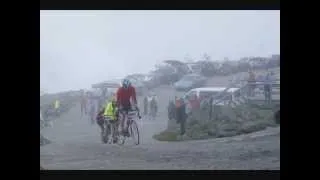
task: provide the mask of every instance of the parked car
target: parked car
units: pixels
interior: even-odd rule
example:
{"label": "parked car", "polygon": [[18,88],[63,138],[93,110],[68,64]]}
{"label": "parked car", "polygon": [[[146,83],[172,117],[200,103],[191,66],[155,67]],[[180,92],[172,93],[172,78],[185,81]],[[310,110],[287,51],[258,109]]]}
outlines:
{"label": "parked car", "polygon": [[187,104],[187,112],[191,112],[192,110],[191,101],[195,98],[197,98],[200,104],[200,108],[207,108],[210,103],[210,98],[212,97],[215,99],[211,102],[217,106],[223,106],[228,104],[232,101],[237,103],[237,98],[240,97],[240,93],[239,88],[230,88],[225,92],[223,91],[225,91],[227,87],[201,87],[203,88],[198,88],[192,89],[189,91],[182,97]]}
{"label": "parked car", "polygon": [[[230,88],[226,91],[227,87],[201,87],[203,88],[198,88],[192,89],[186,93],[183,97],[183,98],[185,102],[189,102],[192,98],[196,97],[200,101],[201,105],[201,107],[208,105],[210,101],[210,98],[213,97],[213,99],[212,103],[216,105],[220,106],[226,105],[232,102],[236,103],[237,102],[239,97],[240,97],[240,88]],[[187,103],[187,107],[190,111],[190,107]]]}
{"label": "parked car", "polygon": [[[183,97],[185,99],[187,99],[192,96],[195,96],[201,100],[205,100],[211,98],[209,97],[214,97],[214,100],[224,99],[227,100],[236,100],[240,95],[240,91],[239,93],[240,88],[230,88],[225,92],[223,94],[223,91],[225,91],[227,87],[200,87],[202,88],[198,88],[192,89],[186,93]],[[231,96],[226,96],[229,95]],[[227,97],[224,97],[225,96]]]}
{"label": "parked car", "polygon": [[206,79],[206,78],[200,75],[196,74],[190,74],[186,75],[181,79],[175,83],[174,84],[174,88],[179,91],[181,90],[182,91],[189,90],[193,88],[195,88],[201,86],[205,83]]}

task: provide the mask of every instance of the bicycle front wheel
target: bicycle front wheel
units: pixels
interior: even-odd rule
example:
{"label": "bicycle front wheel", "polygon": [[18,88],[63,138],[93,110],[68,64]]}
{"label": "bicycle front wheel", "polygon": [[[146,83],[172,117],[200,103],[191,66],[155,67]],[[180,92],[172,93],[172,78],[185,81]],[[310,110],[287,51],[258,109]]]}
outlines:
{"label": "bicycle front wheel", "polygon": [[140,144],[140,136],[138,126],[136,122],[134,121],[132,121],[129,128],[130,137],[132,137],[134,141],[135,146],[136,145]]}

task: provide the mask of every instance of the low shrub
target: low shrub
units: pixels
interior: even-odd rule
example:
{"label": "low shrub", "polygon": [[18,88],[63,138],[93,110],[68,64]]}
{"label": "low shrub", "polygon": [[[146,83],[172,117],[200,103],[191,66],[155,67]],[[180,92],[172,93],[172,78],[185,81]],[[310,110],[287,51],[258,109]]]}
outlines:
{"label": "low shrub", "polygon": [[264,108],[252,107],[248,105],[243,105],[233,108],[228,106],[215,108],[212,119],[208,119],[209,115],[201,112],[203,110],[190,114],[187,120],[186,129],[186,133],[182,136],[180,136],[180,127],[175,120],[170,120],[168,123],[168,129],[156,135],[154,135],[154,139],[161,141],[170,141],[193,140],[227,137],[259,131],[269,127],[278,126],[273,119],[274,117],[273,112],[271,108]]}

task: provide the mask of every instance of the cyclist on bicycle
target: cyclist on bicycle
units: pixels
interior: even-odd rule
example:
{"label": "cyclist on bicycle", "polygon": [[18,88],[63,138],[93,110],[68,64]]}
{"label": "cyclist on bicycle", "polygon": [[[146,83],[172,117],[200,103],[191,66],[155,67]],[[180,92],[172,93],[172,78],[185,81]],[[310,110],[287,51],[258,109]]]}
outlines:
{"label": "cyclist on bicycle", "polygon": [[133,109],[130,101],[131,99],[132,98],[135,108],[137,108],[137,103],[135,87],[132,86],[130,81],[128,79],[124,79],[121,84],[121,85],[120,89],[119,87],[116,93],[117,103],[117,107],[119,108],[119,112],[120,112],[125,116],[121,116],[124,118],[119,119],[120,121],[121,128],[124,135],[128,136],[128,125],[125,129],[124,127],[125,121],[129,111]]}
{"label": "cyclist on bicycle", "polygon": [[117,111],[116,102],[114,98],[110,101],[111,102],[106,103],[104,107],[102,109],[98,114],[97,119],[97,123],[100,127],[101,129],[101,133],[103,133],[104,129],[103,125],[104,121],[103,123],[105,117],[107,117],[111,119],[109,120],[116,121],[117,119]]}

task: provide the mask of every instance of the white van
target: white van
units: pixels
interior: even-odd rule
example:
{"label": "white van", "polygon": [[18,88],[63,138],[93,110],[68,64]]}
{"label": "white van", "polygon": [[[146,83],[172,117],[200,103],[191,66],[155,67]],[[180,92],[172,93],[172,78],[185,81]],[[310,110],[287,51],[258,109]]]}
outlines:
{"label": "white van", "polygon": [[208,101],[210,97],[213,97],[213,103],[217,105],[225,105],[230,103],[231,101],[235,102],[238,100],[236,99],[240,97],[240,88],[230,88],[226,91],[228,92],[223,93],[227,87],[205,87],[201,88],[198,88],[192,89],[183,96],[184,100],[188,102],[190,100],[196,95],[197,98],[200,99],[201,104]]}

